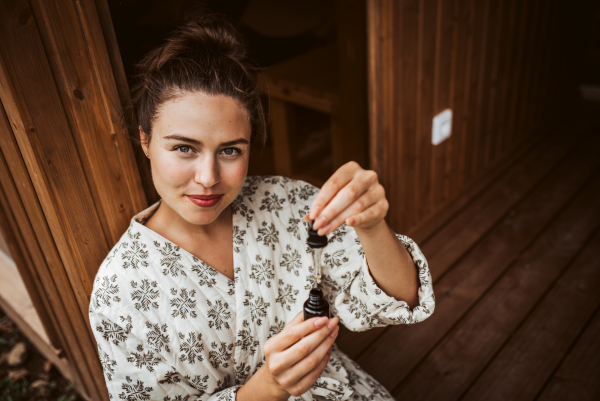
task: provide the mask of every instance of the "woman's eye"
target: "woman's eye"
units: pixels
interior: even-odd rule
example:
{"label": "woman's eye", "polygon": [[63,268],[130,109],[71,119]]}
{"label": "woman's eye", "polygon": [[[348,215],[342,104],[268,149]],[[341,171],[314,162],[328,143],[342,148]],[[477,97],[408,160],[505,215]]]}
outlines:
{"label": "woman's eye", "polygon": [[222,153],[227,156],[236,156],[241,152],[236,148],[227,148],[222,150]]}
{"label": "woman's eye", "polygon": [[180,146],[177,146],[176,149],[178,152],[183,153],[190,153],[192,151],[191,147],[184,145]]}

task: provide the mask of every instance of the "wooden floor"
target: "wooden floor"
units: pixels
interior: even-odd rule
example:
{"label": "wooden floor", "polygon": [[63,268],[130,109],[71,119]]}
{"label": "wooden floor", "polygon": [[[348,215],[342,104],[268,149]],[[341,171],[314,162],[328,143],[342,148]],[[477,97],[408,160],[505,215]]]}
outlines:
{"label": "wooden floor", "polygon": [[411,326],[397,326],[360,333],[343,332],[338,341],[339,346],[393,393],[398,400],[600,400],[600,127],[589,114],[579,114],[560,127],[547,139],[538,143],[508,167],[470,202],[466,204],[437,230],[419,242],[429,262],[437,300],[435,312],[427,321]]}

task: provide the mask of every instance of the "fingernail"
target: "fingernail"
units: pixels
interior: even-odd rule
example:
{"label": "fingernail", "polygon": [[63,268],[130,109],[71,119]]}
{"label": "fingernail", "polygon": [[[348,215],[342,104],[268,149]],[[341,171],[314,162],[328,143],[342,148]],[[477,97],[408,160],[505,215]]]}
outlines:
{"label": "fingernail", "polygon": [[335,329],[330,335],[332,338],[336,338],[339,332],[339,327],[336,327],[336,331]]}
{"label": "fingernail", "polygon": [[328,319],[328,318],[324,316],[314,320],[316,321],[314,322],[315,326],[320,328],[320,327],[324,326]]}
{"label": "fingernail", "polygon": [[331,330],[333,330],[336,326],[338,322],[338,319],[334,318],[333,318],[329,320],[328,327]]}

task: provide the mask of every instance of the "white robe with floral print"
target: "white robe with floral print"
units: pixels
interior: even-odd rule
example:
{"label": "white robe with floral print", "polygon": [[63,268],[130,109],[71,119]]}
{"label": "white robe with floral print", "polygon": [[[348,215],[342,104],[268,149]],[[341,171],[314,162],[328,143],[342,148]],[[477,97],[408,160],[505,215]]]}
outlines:
{"label": "white robe with floral print", "polygon": [[[312,253],[306,244],[307,224],[303,220],[318,190],[309,184],[281,177],[248,177],[240,194],[233,204],[234,281],[229,279],[186,251],[143,225],[157,208],[156,204],[133,218],[129,228],[100,267],[95,281],[90,306],[90,321],[95,334],[111,400],[234,400],[236,392],[264,363],[263,345],[301,310],[310,290],[315,284]],[[415,323],[427,318],[435,308],[430,274],[425,259],[415,242],[404,236],[398,236],[412,256],[420,278],[419,305],[411,311],[406,303],[388,296],[376,285],[369,272],[360,242],[352,227],[343,226],[328,236],[329,243],[322,252],[323,279],[321,285],[330,304],[331,311],[349,330],[358,331],[391,324]],[[309,391],[296,399],[365,400],[391,399],[389,393],[343,353],[334,348],[326,370]]]}

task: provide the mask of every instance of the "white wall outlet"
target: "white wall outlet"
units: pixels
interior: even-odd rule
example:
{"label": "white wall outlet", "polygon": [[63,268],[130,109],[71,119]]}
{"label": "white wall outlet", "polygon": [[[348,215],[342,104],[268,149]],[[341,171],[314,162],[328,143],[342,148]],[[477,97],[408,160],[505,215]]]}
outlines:
{"label": "white wall outlet", "polygon": [[432,144],[437,145],[441,143],[451,135],[452,121],[452,109],[446,109],[433,118],[432,135]]}

